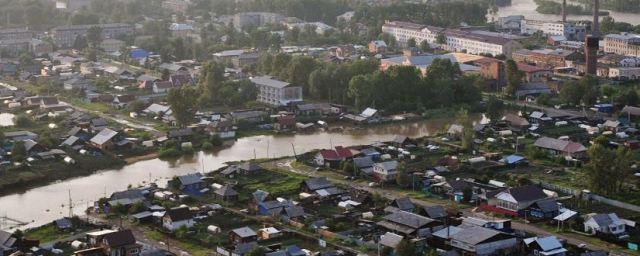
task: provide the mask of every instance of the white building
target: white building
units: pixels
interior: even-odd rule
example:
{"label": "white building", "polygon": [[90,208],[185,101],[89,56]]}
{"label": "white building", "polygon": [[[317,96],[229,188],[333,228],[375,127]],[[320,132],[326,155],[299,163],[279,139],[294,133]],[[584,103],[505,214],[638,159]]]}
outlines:
{"label": "white building", "polygon": [[578,23],[555,21],[533,20],[524,19],[521,20],[520,29],[521,34],[531,35],[539,31],[540,31],[546,36],[564,36],[567,40],[574,41],[583,41],[587,33],[587,28],[585,24]]}
{"label": "white building", "polygon": [[290,104],[290,103],[303,101],[302,91],[302,87],[297,86],[293,86],[289,83],[273,79],[271,76],[261,76],[257,77],[254,77],[250,79],[258,88],[259,92],[258,93],[257,100],[260,102],[275,106],[285,106]]}
{"label": "white building", "polygon": [[163,227],[171,231],[174,231],[182,227],[191,228],[195,223],[193,218],[193,214],[191,212],[188,207],[181,207],[177,208],[173,208],[167,211],[164,216],[162,220],[163,220]]}
{"label": "white building", "polygon": [[594,234],[597,233],[601,233],[617,235],[625,233],[626,227],[625,222],[620,219],[614,212],[609,214],[590,214],[585,217],[584,228],[585,232]]}
{"label": "white building", "polygon": [[608,77],[613,79],[622,80],[636,80],[640,78],[640,67],[610,67],[609,70]]}
{"label": "white building", "polygon": [[503,55],[510,57],[513,52],[521,48],[523,46],[512,37],[507,35],[482,31],[471,31],[456,29],[449,29],[412,23],[395,21],[387,21],[382,27],[382,32],[389,34],[394,37],[400,46],[406,46],[409,39],[414,39],[418,45],[425,41],[434,46],[438,46],[450,51],[463,52],[474,54],[490,54],[494,56]]}
{"label": "white building", "polygon": [[619,34],[609,34],[605,36],[604,41],[604,51],[607,53],[613,53],[626,56],[640,57],[640,35],[636,34],[624,33]]}

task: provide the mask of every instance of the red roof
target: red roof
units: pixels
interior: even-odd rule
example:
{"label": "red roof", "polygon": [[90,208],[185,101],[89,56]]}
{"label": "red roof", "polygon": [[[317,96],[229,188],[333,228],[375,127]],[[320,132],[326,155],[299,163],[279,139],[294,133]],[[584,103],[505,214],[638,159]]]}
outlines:
{"label": "red roof", "polygon": [[325,160],[341,160],[347,158],[353,157],[353,156],[352,152],[348,149],[341,146],[337,146],[336,148],[335,146],[335,150],[321,150],[320,153]]}
{"label": "red roof", "polygon": [[353,157],[353,155],[350,150],[341,146],[339,146],[335,147],[338,156],[342,158],[346,158]]}
{"label": "red roof", "polygon": [[537,66],[526,64],[527,63],[518,62],[517,65],[518,70],[522,71],[526,73],[531,73],[535,72],[548,71],[548,69],[542,68]]}
{"label": "red roof", "polygon": [[320,153],[325,160],[339,160],[340,158],[338,156],[337,152],[333,150],[321,150]]}

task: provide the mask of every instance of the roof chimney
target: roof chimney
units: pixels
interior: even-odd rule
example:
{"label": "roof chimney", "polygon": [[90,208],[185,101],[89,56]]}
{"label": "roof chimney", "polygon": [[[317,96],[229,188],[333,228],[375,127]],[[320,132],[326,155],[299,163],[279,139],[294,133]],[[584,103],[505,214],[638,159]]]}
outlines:
{"label": "roof chimney", "polygon": [[596,37],[599,37],[599,32],[600,34],[599,27],[599,0],[594,0],[593,9],[593,18],[592,31],[592,35]]}

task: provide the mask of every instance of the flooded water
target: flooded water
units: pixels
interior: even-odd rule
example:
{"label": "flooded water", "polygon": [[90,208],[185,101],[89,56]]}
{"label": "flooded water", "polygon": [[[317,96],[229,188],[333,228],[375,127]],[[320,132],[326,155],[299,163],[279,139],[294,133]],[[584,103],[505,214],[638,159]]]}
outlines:
{"label": "flooded water", "polygon": [[0,113],[0,126],[5,127],[9,126],[13,126],[14,124],[13,117],[14,119],[15,115],[10,113]]}
{"label": "flooded water", "polygon": [[[561,15],[555,15],[541,14],[536,11],[537,6],[534,0],[512,0],[512,5],[499,8],[497,15],[488,17],[490,22],[493,17],[496,21],[498,17],[513,15],[524,15],[526,19],[545,20],[558,21],[562,19]],[[629,13],[625,13],[609,11],[611,17],[620,22],[626,22],[635,25],[640,24],[640,14]],[[568,15],[567,20],[592,20],[592,16],[586,15]]]}
{"label": "flooded water", "polygon": [[[238,139],[232,146],[214,153],[201,153],[174,161],[165,161],[158,159],[148,160],[135,163],[116,170],[107,170],[85,177],[72,179],[29,190],[24,193],[8,195],[0,198],[0,216],[5,216],[31,223],[23,228],[37,226],[44,224],[68,214],[69,192],[73,201],[75,214],[79,214],[100,197],[109,196],[112,192],[126,189],[128,185],[138,185],[153,181],[163,186],[169,178],[178,175],[202,171],[209,171],[224,166],[225,162],[252,159],[254,155],[258,158],[288,156],[294,155],[292,145],[296,146],[294,151],[299,154],[315,149],[326,148],[339,145],[346,146],[369,144],[380,141],[388,141],[396,135],[403,135],[411,137],[419,137],[431,135],[442,130],[451,123],[453,119],[433,119],[433,120],[410,122],[376,126],[337,133],[320,132],[312,134],[304,134],[276,136],[255,136]],[[481,116],[475,115],[471,117],[475,121],[481,121]]]}

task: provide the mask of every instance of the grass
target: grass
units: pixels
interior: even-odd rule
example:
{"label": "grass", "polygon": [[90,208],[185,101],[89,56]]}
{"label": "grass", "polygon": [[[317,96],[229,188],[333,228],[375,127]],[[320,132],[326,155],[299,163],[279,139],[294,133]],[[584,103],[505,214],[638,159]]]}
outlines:
{"label": "grass", "polygon": [[46,224],[48,225],[41,226],[37,228],[27,230],[24,236],[30,239],[34,239],[40,241],[40,243],[44,243],[62,239],[72,234],[68,233],[70,232],[65,232],[58,230],[56,226],[52,224]]}
{"label": "grass", "polygon": [[[176,246],[184,250],[190,254],[196,256],[208,256],[212,249],[192,243],[178,240],[172,240],[177,242]],[[156,230],[144,230],[145,235],[154,240],[159,241],[167,241],[168,238],[170,238],[169,236]]]}

